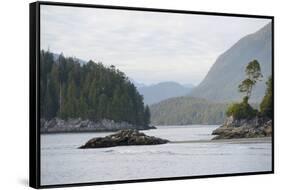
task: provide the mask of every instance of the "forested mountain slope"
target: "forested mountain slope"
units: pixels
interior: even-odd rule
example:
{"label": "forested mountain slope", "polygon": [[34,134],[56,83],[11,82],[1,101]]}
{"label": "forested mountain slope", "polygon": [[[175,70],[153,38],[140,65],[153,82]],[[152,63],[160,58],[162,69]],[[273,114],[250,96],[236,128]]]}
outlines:
{"label": "forested mountain slope", "polygon": [[225,118],[225,111],[228,105],[225,103],[216,103],[209,101],[205,99],[190,97],[185,96],[183,97],[172,98],[159,102],[161,103],[154,104],[150,106],[151,114],[151,121],[153,125],[178,125],[199,124],[222,124]]}

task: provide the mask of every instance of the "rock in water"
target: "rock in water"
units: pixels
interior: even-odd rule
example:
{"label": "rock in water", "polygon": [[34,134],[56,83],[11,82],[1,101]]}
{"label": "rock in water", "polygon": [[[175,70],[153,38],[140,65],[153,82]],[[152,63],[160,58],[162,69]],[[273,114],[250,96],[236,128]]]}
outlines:
{"label": "rock in water", "polygon": [[212,139],[223,139],[242,138],[246,138],[265,137],[272,136],[272,120],[268,118],[256,117],[252,119],[241,119],[239,120],[232,117],[228,117],[230,118],[227,118],[223,125],[216,129],[212,132],[212,135],[218,135]]}
{"label": "rock in water", "polygon": [[149,145],[164,144],[170,141],[167,141],[169,140],[159,138],[152,136],[148,136],[141,132],[135,129],[123,129],[125,130],[121,130],[114,134],[107,136],[103,137],[99,137],[91,139],[84,145],[78,148],[98,148],[111,147],[117,146],[138,145]]}

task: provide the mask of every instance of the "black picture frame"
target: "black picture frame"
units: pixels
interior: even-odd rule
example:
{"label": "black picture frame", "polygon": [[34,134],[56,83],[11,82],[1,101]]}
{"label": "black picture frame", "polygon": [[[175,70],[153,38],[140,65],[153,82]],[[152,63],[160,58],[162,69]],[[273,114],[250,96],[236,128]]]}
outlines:
{"label": "black picture frame", "polygon": [[[272,25],[272,68],[273,88],[274,86],[274,16],[257,15],[228,13],[208,12],[195,11],[179,10],[163,9],[149,8],[102,5],[98,5],[74,3],[53,2],[39,1],[38,2],[30,3],[29,33],[30,45],[30,62],[29,69],[30,67],[29,83],[30,87],[29,92],[29,124],[30,122],[29,131],[29,185],[34,188],[47,188],[62,187],[85,186],[91,185],[114,184],[158,181],[175,180],[179,180],[201,178],[226,177],[231,176],[257,175],[260,174],[274,174],[274,114],[273,114],[272,145],[272,171],[258,172],[237,173],[225,174],[207,175],[193,176],[177,177],[144,179],[132,180],[112,181],[99,182],[79,183],[67,184],[47,185],[41,185],[40,180],[40,124],[40,86],[39,82],[40,76],[40,6],[42,5],[63,6],[78,7],[97,8],[121,10],[144,11],[154,12],[175,13],[205,15],[210,15],[253,18],[262,18],[271,19]],[[274,108],[274,87],[273,89],[273,110]]]}

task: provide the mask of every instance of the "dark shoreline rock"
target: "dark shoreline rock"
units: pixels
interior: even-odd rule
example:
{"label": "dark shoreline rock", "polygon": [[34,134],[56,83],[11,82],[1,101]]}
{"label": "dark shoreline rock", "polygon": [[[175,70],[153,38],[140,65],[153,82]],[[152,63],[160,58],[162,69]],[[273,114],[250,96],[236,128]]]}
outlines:
{"label": "dark shoreline rock", "polygon": [[214,139],[222,139],[243,138],[250,138],[263,137],[267,137],[272,136],[272,120],[268,118],[258,117],[256,117],[252,119],[241,119],[239,120],[232,117],[228,117],[230,118],[227,118],[223,125],[216,129],[212,132],[212,135],[218,135],[213,138]]}
{"label": "dark shoreline rock", "polygon": [[135,129],[123,129],[125,130],[121,130],[114,134],[103,137],[99,137],[91,139],[79,148],[83,149],[88,148],[99,148],[112,147],[118,146],[139,145],[151,145],[164,144],[169,142],[168,140],[159,138],[152,136],[148,136],[141,132]]}
{"label": "dark shoreline rock", "polygon": [[81,118],[64,120],[59,118],[54,118],[50,120],[41,119],[40,122],[40,130],[41,134],[48,133],[65,133],[86,132],[111,132],[118,131],[124,129],[136,129],[140,130],[157,129],[153,126],[139,126],[135,125],[125,122],[116,122],[112,120],[104,119],[98,122],[96,122],[89,120],[82,120]]}

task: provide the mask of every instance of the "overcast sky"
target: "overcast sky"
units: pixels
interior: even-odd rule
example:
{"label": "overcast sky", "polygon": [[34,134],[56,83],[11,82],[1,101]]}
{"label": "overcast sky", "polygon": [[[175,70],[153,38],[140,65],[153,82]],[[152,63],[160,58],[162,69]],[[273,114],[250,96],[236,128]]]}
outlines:
{"label": "overcast sky", "polygon": [[95,61],[100,61],[105,65],[114,65],[137,83],[151,84],[166,81],[175,81],[183,84],[188,83],[196,85],[201,82],[218,56],[229,48],[242,37],[246,35],[255,32],[271,21],[267,19],[244,18],[200,15],[196,15],[148,12],[120,10],[99,9],[41,5],[41,49],[49,49],[55,53],[59,53],[63,52],[65,56],[73,56],[87,61],[91,59]]}

